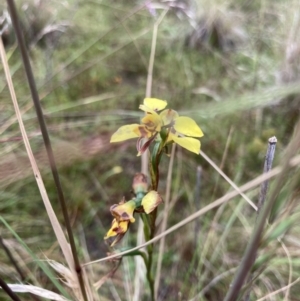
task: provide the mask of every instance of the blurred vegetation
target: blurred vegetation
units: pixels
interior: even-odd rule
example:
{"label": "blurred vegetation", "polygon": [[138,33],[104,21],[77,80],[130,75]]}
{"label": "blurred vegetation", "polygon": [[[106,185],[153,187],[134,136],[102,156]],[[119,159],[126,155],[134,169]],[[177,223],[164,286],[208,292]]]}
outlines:
{"label": "blurred vegetation", "polygon": [[[238,187],[262,173],[268,138],[274,135],[278,138],[274,167],[279,163],[293,134],[294,126],[299,119],[300,65],[299,4],[296,0],[278,1],[217,1],[110,1],[106,0],[28,1],[17,1],[35,77],[54,149],[74,231],[82,261],[104,257],[109,250],[102,239],[110,225],[109,207],[131,193],[131,181],[134,174],[140,171],[140,159],[136,157],[135,140],[110,146],[109,137],[120,125],[137,122],[142,115],[137,109],[145,96],[148,65],[151,48],[153,25],[164,10],[168,10],[158,30],[153,76],[152,96],[167,100],[172,108],[196,120],[205,134],[201,141],[203,150],[235,182]],[[207,213],[197,222],[200,230],[195,236],[195,222],[167,236],[163,262],[159,300],[222,300],[232,280],[234,269],[238,265],[256,219],[256,213],[239,197],[229,203]],[[5,80],[4,73],[0,71],[0,131],[1,135],[0,170],[0,211],[2,216],[41,260],[48,258],[60,261],[61,255],[30,168]],[[173,225],[232,189],[202,157],[177,149],[172,182],[171,207],[167,226]],[[256,300],[288,284],[290,273],[293,281],[299,277],[299,224],[296,219],[280,237],[286,249],[277,241],[277,236],[261,246],[258,259],[268,256],[268,261],[259,264],[249,300]],[[20,57],[12,28],[8,26],[4,40],[15,87],[30,141],[43,175],[49,197],[60,221],[62,217]],[[272,214],[275,223],[283,223],[288,215],[299,214],[299,172],[296,168],[286,181]],[[28,282],[55,290],[27,253],[8,229],[1,225],[1,236],[23,269],[28,272]],[[105,283],[98,293],[105,300],[116,300],[114,286],[121,300],[127,300],[124,285],[124,269],[120,268],[111,282]],[[10,283],[18,283],[20,279],[4,251],[0,249],[1,275]],[[110,263],[101,264],[94,267],[95,282],[110,270]],[[164,157],[160,190],[164,195],[169,158]],[[200,199],[195,198],[197,165],[202,167]],[[133,292],[134,286],[134,261],[128,258],[129,267],[127,279]],[[135,246],[137,224],[128,233],[128,239],[124,246]],[[290,289],[289,300],[300,300],[297,284]],[[258,198],[258,189],[247,194],[256,203]],[[142,300],[148,300],[148,288],[145,284]],[[283,300],[284,292],[274,296],[272,300]],[[0,3],[0,13],[6,11],[6,3]],[[9,299],[0,292],[1,301]]]}

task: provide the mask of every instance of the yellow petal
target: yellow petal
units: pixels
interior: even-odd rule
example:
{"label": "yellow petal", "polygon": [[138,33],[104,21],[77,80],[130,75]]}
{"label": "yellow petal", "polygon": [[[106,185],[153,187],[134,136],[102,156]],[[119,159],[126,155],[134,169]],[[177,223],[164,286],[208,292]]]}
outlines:
{"label": "yellow petal", "polygon": [[117,220],[115,219],[113,219],[111,228],[109,230],[104,238],[104,239],[108,239],[110,237],[116,236],[118,234],[126,233],[126,232],[128,229],[129,221],[125,221],[117,222]]}
{"label": "yellow petal", "polygon": [[156,115],[158,115],[157,112],[150,108],[144,105],[139,105],[139,109],[145,112],[146,113]]}
{"label": "yellow petal", "polygon": [[190,136],[195,137],[201,137],[203,136],[203,132],[202,131],[199,127],[194,120],[188,117],[181,116],[175,119],[174,129],[179,133]]}
{"label": "yellow petal", "polygon": [[201,145],[199,140],[189,137],[179,137],[175,135],[172,134],[172,140],[179,145],[188,150],[194,153],[199,154],[200,152],[200,147]]}
{"label": "yellow petal", "polygon": [[159,111],[163,109],[167,106],[167,101],[158,99],[156,98],[145,98],[143,103],[144,103],[145,106],[155,111]]}
{"label": "yellow petal", "polygon": [[167,110],[162,111],[160,114],[161,119],[163,120],[163,124],[165,125],[169,125],[171,123],[177,118],[178,118],[179,115],[178,114],[175,110],[169,109],[165,109]]}
{"label": "yellow petal", "polygon": [[118,223],[115,218],[112,222],[112,226],[111,227],[104,238],[104,239],[108,239],[110,237],[116,236],[117,234],[116,229],[118,229]]}
{"label": "yellow petal", "polygon": [[119,128],[112,136],[110,142],[118,142],[130,139],[139,137],[135,131],[140,125],[138,124],[132,124],[130,125],[125,125]]}
{"label": "yellow petal", "polygon": [[117,229],[118,234],[126,233],[126,232],[128,229],[129,221],[121,221],[120,223],[119,221],[119,226],[118,231]]}
{"label": "yellow petal", "polygon": [[152,212],[162,201],[162,199],[160,195],[159,195],[157,191],[151,191],[147,193],[142,200],[142,203],[141,203],[143,207],[145,212],[148,214]]}
{"label": "yellow petal", "polygon": [[[118,222],[115,218],[112,222],[112,225],[110,230],[109,230],[104,238],[106,241],[107,239],[110,241],[110,245],[113,246],[120,241],[127,231],[128,230],[129,222],[130,221],[126,221]],[[114,239],[111,239],[112,238]]]}

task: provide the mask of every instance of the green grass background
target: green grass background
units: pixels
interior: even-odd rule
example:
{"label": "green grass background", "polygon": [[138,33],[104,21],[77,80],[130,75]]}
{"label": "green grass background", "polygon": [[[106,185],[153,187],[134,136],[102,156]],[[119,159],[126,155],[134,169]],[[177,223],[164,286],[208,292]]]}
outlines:
{"label": "green grass background", "polygon": [[[33,69],[52,142],[81,260],[104,258],[109,249],[102,240],[111,223],[110,206],[120,201],[123,196],[130,197],[132,175],[140,171],[140,158],[136,157],[135,140],[109,146],[109,137],[120,125],[139,122],[142,112],[137,109],[145,96],[148,66],[152,40],[153,27],[164,8],[169,10],[158,28],[151,96],[167,100],[170,107],[182,114],[193,118],[203,130],[202,149],[219,167],[222,162],[222,170],[239,186],[256,177],[262,173],[268,138],[274,135],[278,138],[274,166],[279,163],[292,136],[295,123],[299,120],[299,52],[299,1],[232,1],[150,2],[145,6],[143,1],[99,1],[68,0],[64,1],[41,1],[40,3],[17,1],[25,32]],[[227,204],[209,212],[196,221],[167,236],[163,260],[161,281],[158,300],[190,300],[202,291],[197,300],[223,300],[234,275],[234,268],[238,266],[256,220],[256,214],[242,198],[236,198]],[[6,84],[4,74],[0,71],[0,214],[39,259],[50,258],[61,262],[61,254],[28,163]],[[299,224],[296,218],[287,232],[286,217],[298,215],[299,185],[299,172],[296,168],[286,180],[273,211],[274,222],[284,228],[280,237],[286,248],[274,237],[261,244],[258,256],[261,260],[254,268],[255,277],[249,300],[256,300],[285,286],[299,277]],[[202,157],[177,148],[174,166],[168,228],[233,189]],[[24,112],[23,119],[51,201],[59,220],[63,220],[49,168],[15,39],[10,30],[6,49],[19,103]],[[1,224],[0,229],[2,238],[28,276],[27,282],[49,289],[55,289],[33,258],[15,238],[10,230]],[[111,281],[106,282],[98,292],[102,300],[126,300],[131,300],[123,284],[128,281],[131,294],[134,289],[134,261],[128,258],[126,270],[122,265]],[[19,277],[4,251],[0,249],[1,275],[9,283],[19,283]],[[164,195],[169,158],[165,156],[162,161],[159,191]],[[94,266],[94,282],[105,275],[112,268],[109,263]],[[135,246],[137,227],[136,223],[130,230],[122,246]],[[195,198],[197,165],[202,167],[200,197]],[[196,45],[190,45],[195,28],[206,32],[206,37],[198,39]],[[288,300],[299,300],[299,285],[291,287]],[[256,204],[258,197],[258,188],[247,194]],[[140,300],[149,300],[149,291],[146,283]],[[284,300],[286,291],[266,300]],[[0,300],[9,300],[1,291]],[[0,9],[7,9],[2,3]]]}

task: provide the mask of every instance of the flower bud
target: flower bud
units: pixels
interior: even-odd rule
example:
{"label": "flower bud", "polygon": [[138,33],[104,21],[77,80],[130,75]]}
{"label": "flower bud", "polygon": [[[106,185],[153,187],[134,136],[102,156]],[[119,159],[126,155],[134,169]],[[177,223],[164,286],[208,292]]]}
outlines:
{"label": "flower bud", "polygon": [[133,191],[136,196],[138,193],[142,193],[146,194],[148,190],[148,186],[147,179],[146,175],[145,175],[142,173],[137,173],[134,177],[132,185]]}

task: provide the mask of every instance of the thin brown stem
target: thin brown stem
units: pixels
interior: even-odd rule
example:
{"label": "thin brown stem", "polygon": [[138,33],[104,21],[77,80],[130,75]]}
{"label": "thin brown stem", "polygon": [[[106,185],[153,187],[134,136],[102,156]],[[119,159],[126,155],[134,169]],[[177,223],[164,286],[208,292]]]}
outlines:
{"label": "thin brown stem", "polygon": [[0,279],[0,285],[2,288],[13,301],[21,301],[21,300],[11,289],[1,277]]}

